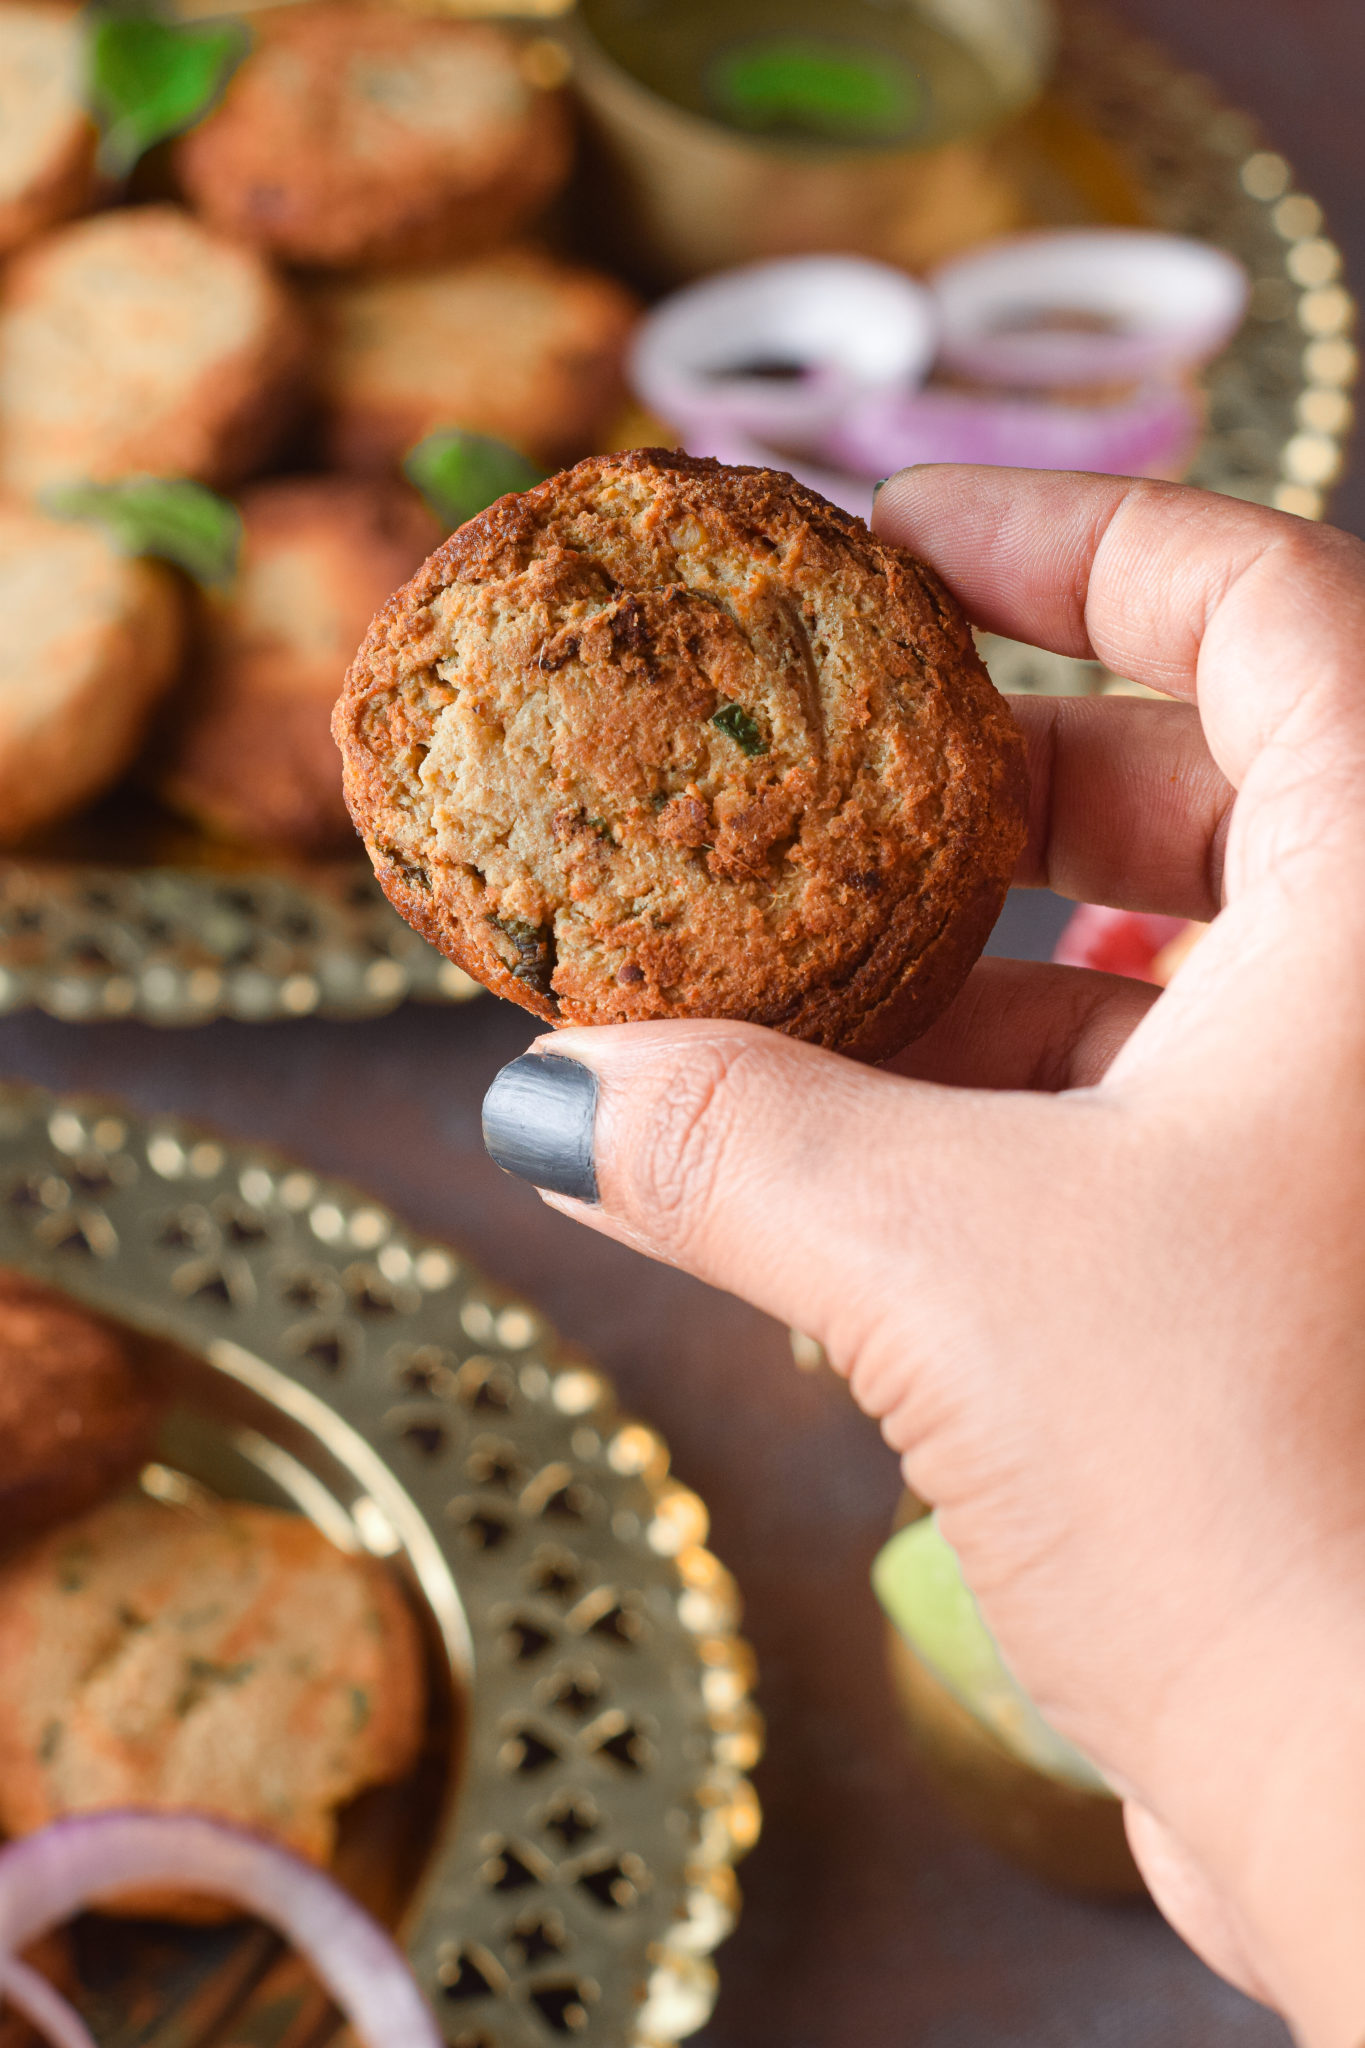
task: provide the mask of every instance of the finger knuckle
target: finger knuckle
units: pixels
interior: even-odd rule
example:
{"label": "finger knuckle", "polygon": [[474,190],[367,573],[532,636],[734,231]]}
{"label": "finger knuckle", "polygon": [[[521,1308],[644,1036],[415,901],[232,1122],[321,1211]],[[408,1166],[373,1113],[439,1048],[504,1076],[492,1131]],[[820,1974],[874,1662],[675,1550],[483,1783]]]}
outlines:
{"label": "finger knuckle", "polygon": [[739,1122],[747,1060],[743,1047],[705,1044],[658,1081],[631,1132],[625,1167],[631,1219],[652,1241],[675,1252],[683,1251],[699,1237],[711,1212]]}

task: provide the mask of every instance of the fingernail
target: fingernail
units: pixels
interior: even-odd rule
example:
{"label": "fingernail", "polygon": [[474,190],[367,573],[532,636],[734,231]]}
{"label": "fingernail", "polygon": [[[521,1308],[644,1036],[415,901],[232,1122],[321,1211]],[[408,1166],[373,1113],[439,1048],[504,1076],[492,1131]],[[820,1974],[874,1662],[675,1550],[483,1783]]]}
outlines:
{"label": "fingernail", "polygon": [[597,1076],[590,1068],[562,1056],[525,1054],[499,1071],[484,1098],[482,1117],[484,1143],[491,1158],[500,1167],[544,1190],[595,1203],[599,1200],[594,1160],[594,1129],[598,1090]]}
{"label": "fingernail", "polygon": [[883,477],[875,482],[873,489],[873,500],[874,504],[881,491],[886,485],[890,481],[890,477]]}

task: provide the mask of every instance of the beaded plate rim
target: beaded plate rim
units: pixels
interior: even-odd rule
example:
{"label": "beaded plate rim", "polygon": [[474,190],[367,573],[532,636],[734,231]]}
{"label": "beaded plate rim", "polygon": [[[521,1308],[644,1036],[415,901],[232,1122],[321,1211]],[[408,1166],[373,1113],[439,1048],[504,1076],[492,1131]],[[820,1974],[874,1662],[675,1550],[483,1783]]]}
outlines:
{"label": "beaded plate rim", "polygon": [[[1353,419],[1355,300],[1341,281],[1341,253],[1323,232],[1322,212],[1253,120],[1163,49],[1101,11],[1067,0],[1054,98],[1113,148],[1146,198],[1154,224],[1222,241],[1247,264],[1253,279],[1252,315],[1228,351],[1205,375],[1210,425],[1189,480],[1312,519],[1323,516]],[[32,1006],[68,1022],[132,1017],[174,1026],[225,1016],[260,1022],[302,1016],[358,1017],[383,1013],[410,999],[460,1003],[480,993],[478,985],[404,925],[359,863],[303,875],[247,870],[233,875],[186,867],[131,868],[10,858],[0,861],[0,1015]],[[997,684],[1006,691],[1083,694],[1138,688],[1092,662],[1071,661],[985,635],[982,648]]]}
{"label": "beaded plate rim", "polygon": [[461,1788],[402,1930],[415,1968],[455,2048],[548,2048],[565,2035],[618,2048],[669,2048],[709,2018],[719,1984],[710,1954],[733,1926],[740,1902],[734,1867],[759,1836],[760,1810],[748,1776],[764,1745],[734,1579],[706,1548],[709,1518],[700,1497],[671,1477],[664,1439],[619,1411],[609,1381],[525,1302],[493,1286],[454,1249],[409,1231],[382,1203],[254,1145],[226,1141],[176,1117],[143,1117],[118,1104],[0,1083],[0,1261],[191,1355],[228,1399],[252,1401],[284,1467],[323,1472],[337,1541],[400,1562],[464,1690]]}

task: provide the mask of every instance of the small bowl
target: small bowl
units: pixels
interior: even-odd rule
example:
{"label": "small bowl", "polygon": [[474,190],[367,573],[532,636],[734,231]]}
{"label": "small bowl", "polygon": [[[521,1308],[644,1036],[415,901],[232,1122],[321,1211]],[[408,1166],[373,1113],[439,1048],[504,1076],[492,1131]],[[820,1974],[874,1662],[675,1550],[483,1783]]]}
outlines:
{"label": "small bowl", "polygon": [[1140,1896],[1145,1889],[1127,1844],[1120,1801],[1060,1783],[1015,1757],[958,1699],[914,1652],[895,1626],[887,1624],[890,1669],[914,1749],[932,1784],[961,1821],[998,1853],[1060,1889],[1101,1896]]}
{"label": "small bowl", "polygon": [[[913,0],[880,11],[884,25],[900,14],[929,22],[941,37],[947,27],[975,70],[980,92],[925,144],[801,140],[751,133],[676,102],[645,82],[612,54],[613,31],[623,0],[584,0],[570,31],[578,90],[586,110],[599,218],[611,221],[612,252],[654,283],[673,283],[763,257],[840,250],[918,268],[949,252],[1021,224],[1021,200],[1009,165],[994,147],[1000,129],[1039,94],[1050,68],[1056,36],[1048,0],[986,0],[959,16]],[[772,10],[739,8],[727,34],[742,36],[747,11],[765,28]],[[646,0],[674,16],[689,11],[676,0]],[[831,9],[837,34],[848,29],[846,16]]]}
{"label": "small bowl", "polygon": [[[886,1636],[891,1675],[913,1746],[933,1786],[968,1828],[1005,1857],[1059,1888],[1091,1895],[1130,1896],[1145,1890],[1127,1842],[1121,1804],[1084,1759],[1042,1722],[1006,1671],[984,1669],[997,1660],[951,1552],[925,1523],[925,1504],[906,1491],[894,1522],[896,1536],[916,1523],[931,1540],[929,1549],[919,1548],[917,1577],[906,1582],[907,1558],[884,1552],[873,1577],[889,1609]],[[951,1615],[963,1626],[962,1602],[972,1608],[971,1631],[982,1634],[978,1655],[957,1669],[963,1685],[951,1684],[897,1625],[897,1619],[929,1627],[937,1610],[939,1630],[924,1639],[950,1653],[942,1629]],[[972,1707],[965,1674],[971,1668],[981,1695],[978,1711]],[[894,1583],[899,1595],[887,1598]]]}

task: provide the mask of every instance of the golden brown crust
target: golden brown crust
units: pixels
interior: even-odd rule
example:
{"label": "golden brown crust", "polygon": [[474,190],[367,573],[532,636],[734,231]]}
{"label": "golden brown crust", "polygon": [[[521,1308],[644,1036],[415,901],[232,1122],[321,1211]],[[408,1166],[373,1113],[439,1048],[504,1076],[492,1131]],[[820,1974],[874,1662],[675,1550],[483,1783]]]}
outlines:
{"label": "golden brown crust", "polygon": [[[333,1853],[337,1809],[367,1786],[402,1777],[416,1760],[424,1725],[423,1655],[415,1621],[387,1570],[373,1559],[343,1555],[302,1517],[242,1503],[203,1501],[178,1509],[135,1495],[115,1500],[8,1556],[0,1577],[0,1828],[21,1836],[60,1816],[124,1805],[197,1809],[261,1830],[321,1864]],[[162,1899],[156,1906],[204,1918],[201,1903]],[[151,1910],[145,1897],[119,1901],[126,1910]]]}
{"label": "golden brown crust", "polygon": [[0,502],[0,612],[6,627],[0,642],[0,846],[15,844],[48,824],[77,811],[120,777],[141,746],[148,719],[175,676],[183,646],[184,608],[180,586],[164,566],[121,556],[96,526],[57,522]]}
{"label": "golden brown crust", "polygon": [[622,358],[638,313],[638,303],[622,285],[600,273],[558,261],[533,248],[510,248],[475,262],[405,277],[359,279],[321,291],[317,303],[324,340],[319,375],[328,456],[342,468],[391,469],[416,442],[439,428],[457,427],[496,436],[550,467],[578,457],[593,447],[622,398]]}
{"label": "golden brown crust", "polygon": [[66,1515],[77,1514],[132,1475],[150,1455],[159,1404],[148,1382],[140,1376],[126,1339],[70,1301],[21,1274],[0,1269],[0,1539],[6,1544]]}
{"label": "golden brown crust", "polygon": [[322,476],[268,481],[243,492],[244,544],[240,573],[230,597],[205,602],[199,650],[157,742],[153,778],[164,799],[216,834],[241,841],[319,852],[354,842],[329,721],[349,660],[376,607],[435,547],[442,531],[409,488],[391,480]]}
{"label": "golden brown crust", "polygon": [[13,201],[0,212],[0,251],[7,251],[83,211],[91,199],[94,186],[94,161],[97,138],[92,123],[73,131],[62,154],[52,160],[43,179],[29,188],[22,200]]}
{"label": "golden brown crust", "polygon": [[478,979],[552,1023],[580,1024],[692,1015],[743,1018],[867,1058],[883,1057],[928,1025],[953,996],[990,932],[1024,841],[1027,795],[1022,739],[980,664],[962,611],[929,569],[786,476],[652,449],[588,460],[462,527],[378,616],[352,668],[334,720],[350,807],[387,894],[412,925]]}
{"label": "golden brown crust", "polygon": [[543,208],[568,173],[570,154],[569,114],[562,93],[544,90],[527,75],[518,41],[492,24],[435,20],[335,3],[280,8],[258,16],[258,44],[232,82],[221,107],[176,146],[177,174],[196,210],[222,230],[295,263],[336,267],[443,261],[497,245]]}
{"label": "golden brown crust", "polygon": [[92,199],[95,185],[94,164],[97,136],[92,123],[85,119],[73,125],[59,153],[54,153],[41,176],[28,185],[23,193],[0,203],[0,254],[6,254],[52,227],[83,211]]}
{"label": "golden brown crust", "polygon": [[76,10],[63,6],[15,4],[10,0],[0,10],[0,254],[7,254],[27,240],[84,209],[94,197],[96,132],[82,102],[80,87],[82,27]]}
{"label": "golden brown crust", "polygon": [[259,254],[218,236],[175,206],[157,205],[116,210],[67,226],[21,252],[8,267],[0,300],[0,487],[30,500],[57,484],[143,473],[190,476],[220,488],[253,471],[273,447],[301,401],[308,336],[299,308]]}

